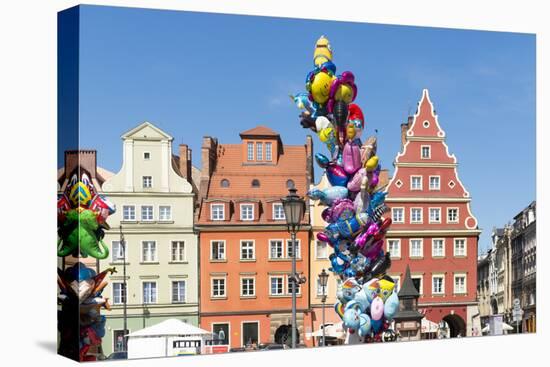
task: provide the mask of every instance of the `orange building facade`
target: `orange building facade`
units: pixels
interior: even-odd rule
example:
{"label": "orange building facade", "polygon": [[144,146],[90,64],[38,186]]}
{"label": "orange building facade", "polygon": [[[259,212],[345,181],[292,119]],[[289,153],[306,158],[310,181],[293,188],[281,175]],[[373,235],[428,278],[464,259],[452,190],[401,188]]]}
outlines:
{"label": "orange building facade", "polygon": [[422,326],[422,338],[469,336],[480,332],[477,296],[477,250],[480,231],[477,221],[470,208],[471,196],[460,180],[457,173],[458,162],[456,157],[450,153],[445,141],[446,135],[439,123],[427,90],[424,90],[416,115],[402,126],[402,149],[395,159],[395,172],[386,189],[388,193],[386,203],[391,209],[392,225],[386,236],[387,251],[391,253],[392,265],[388,273],[399,285],[402,281],[408,263],[413,281],[420,294],[418,309],[425,314]]}
{"label": "orange building facade", "polygon": [[[300,196],[305,195],[313,179],[312,154],[312,139],[308,137],[305,144],[300,146],[285,146],[278,133],[264,126],[259,126],[240,134],[241,144],[219,144],[215,138],[207,137],[203,138],[202,155],[202,170],[200,184],[200,207],[197,215],[196,226],[199,232],[200,270],[200,327],[215,332],[223,344],[227,344],[231,348],[247,348],[269,343],[282,344],[291,333],[291,293],[288,278],[291,272],[292,248],[280,199],[288,194],[288,187],[295,186]],[[297,273],[307,278],[309,274],[310,213],[306,207],[301,229],[297,235]],[[309,282],[308,278],[306,283],[301,285],[297,297],[297,320],[299,343],[308,344],[305,335],[305,326],[311,323]]]}

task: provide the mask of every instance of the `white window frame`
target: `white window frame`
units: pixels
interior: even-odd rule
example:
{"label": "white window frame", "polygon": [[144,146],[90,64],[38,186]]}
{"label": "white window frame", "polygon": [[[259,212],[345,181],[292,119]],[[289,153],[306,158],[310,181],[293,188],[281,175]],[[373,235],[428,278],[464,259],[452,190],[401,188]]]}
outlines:
{"label": "white window frame", "polygon": [[[447,210],[447,223],[451,224],[455,224],[459,223],[459,215],[460,211],[458,207],[448,207]],[[454,221],[449,220],[449,216],[450,210],[456,210],[456,220]]]}
{"label": "white window frame", "polygon": [[[453,256],[456,257],[466,257],[467,255],[467,240],[468,239],[460,237],[462,238],[453,238]],[[457,254],[457,246],[456,248],[457,241],[464,241],[464,254]]]}
{"label": "white window frame", "polygon": [[[289,280],[289,278],[290,274],[286,274],[284,282],[284,284],[286,287],[286,294],[287,296],[291,296],[292,295],[291,288],[291,283]],[[302,290],[301,284],[297,284],[297,289],[296,296],[301,295],[301,288]]]}
{"label": "white window frame", "polygon": [[[211,293],[210,291],[211,298],[226,298],[227,296],[227,277],[225,276],[211,276]],[[214,295],[214,280],[223,280],[223,294]]]}
{"label": "white window frame", "polygon": [[[241,276],[240,279],[240,297],[245,297],[243,298],[250,297],[255,297],[256,295],[256,278],[253,276]],[[244,283],[242,283],[246,280],[252,280],[253,293],[251,294],[244,294]]]}
{"label": "white window frame", "polygon": [[[148,280],[144,280],[143,282],[142,280],[142,290],[141,294],[142,298],[142,304],[157,304],[158,302],[158,285],[157,281]],[[150,298],[154,298],[154,302],[146,302],[145,295],[145,285],[146,283],[150,283],[155,285],[154,290],[155,290],[154,295],[155,296]]]}
{"label": "white window frame", "polygon": [[[154,220],[154,215],[155,209],[154,205],[141,205],[140,208],[140,220],[143,222],[153,222]],[[143,210],[145,208],[151,208],[150,212],[151,214],[151,219],[145,219],[143,213],[144,215]]]}
{"label": "white window frame", "polygon": [[[410,178],[410,190],[413,191],[422,191],[423,187],[423,176],[421,175],[411,175]],[[420,180],[420,186],[417,188],[415,188],[413,184],[413,179],[415,178],[419,178]]]}
{"label": "white window frame", "polygon": [[256,142],[256,148],[255,146],[256,152],[256,161],[263,161],[263,142]]}
{"label": "white window frame", "polygon": [[[445,274],[439,273],[435,274],[432,274],[432,295],[444,295],[445,293]],[[437,278],[441,278],[442,280],[441,288],[441,292],[435,292],[434,281]]]}
{"label": "white window frame", "polygon": [[120,246],[119,248],[121,252],[122,250],[121,241],[117,240],[112,240],[111,243],[111,262],[116,263],[120,263],[127,262],[128,256],[128,245],[127,241],[125,241],[126,243],[125,247],[124,256],[123,258],[116,257],[114,256],[116,252],[115,249],[115,243],[116,243]]}
{"label": "white window frame", "polygon": [[[454,273],[453,278],[453,293],[457,295],[463,295],[467,294],[467,274],[462,272],[458,272],[460,273]],[[457,291],[457,284],[456,282],[457,278],[462,278],[460,277],[464,278],[464,288],[463,292],[461,292]]]}
{"label": "white window frame", "polygon": [[[283,275],[270,275],[269,278],[269,295],[272,296],[284,296],[285,294],[285,276]],[[281,284],[281,293],[273,293],[272,283],[272,279],[274,278],[278,278],[281,279],[282,283]]]}
{"label": "white window frame", "polygon": [[251,324],[256,323],[257,325],[257,330],[258,340],[257,344],[259,344],[261,339],[260,321],[258,320],[244,320],[240,322],[241,328],[240,340],[241,342],[240,346],[243,347],[245,347],[244,336],[244,323]]}
{"label": "white window frame", "polygon": [[247,161],[254,161],[254,143],[249,141],[248,143],[247,141]]}
{"label": "white window frame", "polygon": [[394,292],[398,293],[400,289],[400,277],[399,275],[395,276],[391,275],[390,276],[393,280],[395,285],[394,288]]}
{"label": "white window frame", "polygon": [[[255,240],[243,239],[245,240],[240,240],[239,255],[240,260],[243,261],[254,261],[256,260],[255,251]],[[250,258],[243,258],[243,243],[251,243],[252,245],[252,257]]]}
{"label": "white window frame", "polygon": [[[432,257],[434,258],[438,257],[437,258],[445,257],[445,239],[443,238],[432,238]],[[436,241],[442,241],[443,246],[442,247],[442,253],[440,254],[436,254],[435,249],[435,245]]]}
{"label": "white window frame", "polygon": [[[431,145],[421,145],[421,150],[420,155],[421,159],[427,160],[425,159],[431,159]],[[423,151],[424,153],[424,148],[428,148],[428,157],[424,157]]]}
{"label": "white window frame", "polygon": [[420,274],[411,274],[411,279],[420,279],[420,286],[418,291],[420,295],[423,295],[423,280],[424,276]]}
{"label": "white window frame", "polygon": [[[227,257],[226,247],[226,241],[224,240],[211,240],[210,243],[210,260],[213,261],[226,261]],[[223,244],[223,257],[221,258],[217,258],[217,259],[212,256],[213,254],[213,245],[215,242]],[[220,252],[219,247],[218,249],[218,255]]]}
{"label": "white window frame", "polygon": [[[283,259],[287,258],[285,256],[285,240],[283,239],[269,239],[268,244],[269,242],[269,259],[271,260],[275,259],[276,260]],[[272,243],[275,242],[280,242],[281,246],[281,256],[279,257],[272,257]]]}
{"label": "white window frame", "polygon": [[268,161],[272,161],[272,142],[266,142],[265,145],[265,160]]}
{"label": "white window frame", "polygon": [[[392,259],[397,259],[401,258],[401,241],[400,239],[392,238],[388,238],[386,239],[387,247],[387,252],[389,252]],[[397,254],[393,254],[390,247],[390,242],[396,242],[397,244]]]}
{"label": "white window frame", "polygon": [[[186,241],[182,240],[172,240],[170,243],[170,249],[169,247],[170,254],[170,258],[172,263],[181,263],[186,262],[187,257],[186,254]],[[181,247],[180,244],[183,244],[183,254],[182,259],[174,259],[174,254],[173,250],[175,244],[179,244],[177,246],[178,250],[178,254],[180,253],[179,248]]]}
{"label": "white window frame", "polygon": [[[424,257],[423,246],[423,239],[421,238],[410,238],[409,241],[409,258],[413,258],[411,259],[418,258],[422,258]],[[420,255],[413,255],[413,250],[412,252],[413,246],[413,241],[419,241],[420,243]]]}
{"label": "white window frame", "polygon": [[[433,175],[429,176],[429,190],[432,191],[440,191],[441,189],[441,179],[440,175]],[[436,178],[438,179],[438,183],[437,187],[432,187],[432,178]]]}
{"label": "white window frame", "polygon": [[220,322],[215,322],[211,323],[211,332],[214,333],[214,326],[217,325],[227,325],[228,327],[228,334],[227,336],[228,344],[224,344],[227,345],[231,345],[231,323],[228,321],[218,321]]}
{"label": "white window frame", "polygon": [[[272,216],[273,220],[284,220],[286,219],[283,206],[282,203],[273,203],[272,208]],[[277,212],[276,207],[280,207],[281,209],[280,213],[282,213],[282,217],[277,217],[276,214]]]}
{"label": "white window frame", "polygon": [[[391,209],[392,217],[392,223],[405,223],[405,208],[403,207],[394,207]],[[395,214],[399,209],[401,212],[401,220],[396,220],[395,218]]]}
{"label": "white window frame", "polygon": [[[170,285],[170,299],[172,304],[182,304],[187,303],[187,280],[177,279],[175,280],[171,280]],[[176,283],[180,283],[180,282],[184,284],[183,301],[174,301],[174,284]],[[179,292],[179,288],[178,291],[178,295],[180,295]]]}
{"label": "white window frame", "polygon": [[[171,221],[172,219],[172,209],[171,205],[159,205],[158,210],[159,208],[159,221]],[[162,211],[163,208],[168,208],[168,217],[163,218]]]}
{"label": "white window frame", "polygon": [[[429,223],[432,224],[440,224],[441,222],[441,207],[430,207],[428,208],[429,218]],[[439,213],[439,220],[432,220],[432,210],[437,210]]]}
{"label": "white window frame", "polygon": [[[315,259],[318,260],[325,260],[329,258],[329,249],[328,251],[329,246],[328,243],[322,241],[316,240],[315,241]],[[321,244],[325,249],[325,256],[321,257],[318,250],[319,250],[319,245]]]}
{"label": "white window frame", "polygon": [[[144,263],[154,263],[158,262],[157,244],[155,240],[142,240],[141,243],[141,262]],[[153,254],[152,259],[148,260],[145,259],[144,252],[144,248],[146,243],[151,243],[155,246],[151,247],[155,249],[153,253],[150,246],[149,251]]]}
{"label": "white window frame", "polygon": [[[413,224],[422,224],[423,222],[423,208],[421,207],[411,207],[410,210],[410,223]],[[417,209],[421,210],[420,211],[420,220],[418,221],[414,221],[413,211]]]}
{"label": "white window frame", "polygon": [[[244,204],[240,204],[240,220],[243,221],[253,221],[254,219],[255,214],[254,211],[254,204],[246,203]],[[249,218],[247,217],[246,219],[243,215],[244,211],[243,210],[244,207],[250,207],[251,209],[251,217]]]}
{"label": "white window frame", "polygon": [[[134,205],[123,205],[122,208],[123,221],[136,221],[136,206]],[[126,209],[132,208],[133,216],[127,218],[126,215]]]}
{"label": "white window frame", "polygon": [[[145,175],[147,176],[142,176],[142,188],[146,189],[154,187],[153,186],[153,176]],[[146,184],[146,178],[149,178],[149,184],[147,187]]]}
{"label": "white window frame", "polygon": [[[297,254],[296,255],[296,259],[301,259],[301,241],[300,239],[296,239],[296,250]],[[291,249],[290,242],[292,241],[291,239],[287,239],[286,242],[286,251],[285,255],[287,259],[291,259],[293,257],[289,256],[290,247]]]}
{"label": "white window frame", "polygon": [[[124,304],[124,301],[122,293],[124,293],[122,291],[124,288],[124,283],[123,281],[119,282],[118,281],[116,282],[112,282],[112,295],[113,305],[120,305]],[[120,290],[121,292],[119,296],[120,298],[120,302],[117,302],[117,298],[115,290],[115,285],[120,286]],[[124,292],[126,297],[127,297],[127,292],[128,291]]]}
{"label": "white window frame", "polygon": [[[225,220],[225,204],[216,203],[212,203],[211,205],[210,203],[210,219],[214,221],[221,221]],[[221,217],[215,218],[214,217],[214,207],[221,207]]]}

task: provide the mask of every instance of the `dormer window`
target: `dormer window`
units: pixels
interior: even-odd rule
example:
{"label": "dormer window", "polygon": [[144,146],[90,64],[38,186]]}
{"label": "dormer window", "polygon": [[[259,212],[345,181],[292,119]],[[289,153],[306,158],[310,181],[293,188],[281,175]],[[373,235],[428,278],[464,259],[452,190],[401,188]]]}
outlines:
{"label": "dormer window", "polygon": [[271,161],[272,159],[272,143],[270,142],[266,142],[265,145],[265,156],[266,154],[265,160],[267,161]]}
{"label": "dormer window", "polygon": [[255,188],[259,188],[260,187],[260,183],[258,179],[253,179],[251,183],[251,187]]}
{"label": "dormer window", "polygon": [[263,159],[263,143],[259,142],[257,142],[256,145],[256,160],[258,161],[262,161]]}
{"label": "dormer window", "polygon": [[227,188],[231,185],[230,184],[229,180],[225,179],[222,179],[220,182],[220,186],[223,188]]}
{"label": "dormer window", "polygon": [[254,159],[254,143],[252,142],[248,142],[247,145],[247,160],[249,161],[253,161]]}
{"label": "dormer window", "polygon": [[211,204],[211,220],[216,221],[226,220],[225,219],[225,209],[225,205],[223,204]]}
{"label": "dormer window", "polygon": [[254,218],[254,205],[252,204],[241,204],[240,207],[240,219],[243,221],[252,221]]}

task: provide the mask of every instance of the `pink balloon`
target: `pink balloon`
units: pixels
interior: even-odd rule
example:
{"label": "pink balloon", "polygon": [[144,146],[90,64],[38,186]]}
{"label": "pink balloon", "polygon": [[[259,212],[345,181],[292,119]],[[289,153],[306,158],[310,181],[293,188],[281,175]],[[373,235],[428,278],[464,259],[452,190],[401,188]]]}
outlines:
{"label": "pink balloon", "polygon": [[382,299],[378,296],[373,299],[373,300],[370,307],[371,319],[375,320],[379,320],[382,318],[384,311],[384,303]]}

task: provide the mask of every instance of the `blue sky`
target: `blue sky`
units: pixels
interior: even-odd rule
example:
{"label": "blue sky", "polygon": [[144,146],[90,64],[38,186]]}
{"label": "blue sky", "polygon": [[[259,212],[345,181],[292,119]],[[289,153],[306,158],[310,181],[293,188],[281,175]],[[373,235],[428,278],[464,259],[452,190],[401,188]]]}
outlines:
{"label": "blue sky", "polygon": [[[84,6],[81,10],[80,39],[80,147],[98,149],[98,165],[115,172],[120,169],[122,157],[121,135],[145,120],[150,121],[174,137],[174,150],[182,142],[193,148],[193,164],[200,167],[200,148],[202,135],[216,136],[223,143],[239,143],[238,133],[260,124],[269,126],[280,133],[285,144],[303,144],[309,131],[301,128],[298,118],[299,110],[289,101],[288,94],[304,91],[305,76],[312,68],[312,58],[315,42],[320,35],[325,34],[332,44],[337,72],[354,71],[358,88],[357,103],[362,107],[367,123],[367,135],[378,131],[380,163],[393,172],[392,162],[400,147],[400,125],[415,109],[423,88],[428,88],[442,127],[446,131],[449,150],[458,157],[460,178],[472,195],[472,209],[484,231],[480,238],[480,249],[488,248],[492,226],[502,226],[535,198],[535,35],[371,24],[106,7]],[[325,148],[314,135],[315,152],[325,152]],[[316,180],[322,173],[316,168]]]}

